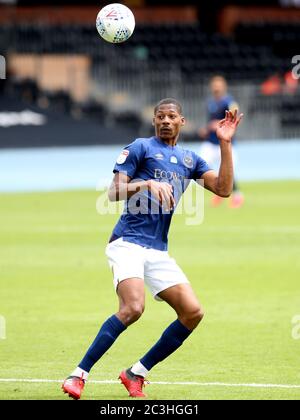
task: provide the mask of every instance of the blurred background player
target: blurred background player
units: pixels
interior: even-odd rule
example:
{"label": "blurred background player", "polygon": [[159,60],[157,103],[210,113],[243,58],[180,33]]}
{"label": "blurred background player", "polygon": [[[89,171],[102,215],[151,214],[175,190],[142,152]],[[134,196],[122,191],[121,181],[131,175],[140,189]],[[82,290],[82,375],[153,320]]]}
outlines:
{"label": "blurred background player", "polygon": [[[200,156],[211,166],[216,166],[220,164],[220,151],[219,142],[216,131],[219,121],[225,117],[226,110],[229,110],[233,112],[239,108],[237,103],[227,90],[227,82],[224,77],[220,75],[216,75],[210,79],[210,85],[211,97],[208,98],[207,103],[208,124],[199,130],[199,135],[202,140],[204,140],[200,150]],[[234,180],[233,193],[231,197],[230,206],[233,208],[241,207],[244,201],[243,195],[238,188],[236,180]],[[221,204],[223,198],[216,195],[212,199],[212,205],[216,207]],[[234,163],[236,163],[236,151],[233,149],[233,155]],[[233,141],[233,146],[235,143],[235,138]]]}

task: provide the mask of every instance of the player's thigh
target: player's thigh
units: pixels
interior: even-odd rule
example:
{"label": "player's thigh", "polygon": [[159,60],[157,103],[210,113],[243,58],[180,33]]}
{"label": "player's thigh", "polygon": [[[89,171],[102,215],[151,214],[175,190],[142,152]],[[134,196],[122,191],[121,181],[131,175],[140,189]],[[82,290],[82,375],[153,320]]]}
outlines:
{"label": "player's thigh", "polygon": [[193,314],[197,314],[201,317],[203,316],[204,310],[190,284],[183,283],[175,285],[159,293],[159,297],[170,305],[176,312],[178,316],[193,316]]}
{"label": "player's thigh", "polygon": [[177,264],[174,258],[171,258],[166,251],[151,250],[147,250],[147,256],[145,266],[145,282],[150,291],[154,298],[158,300],[162,300],[159,295],[163,291],[175,285],[189,282],[185,274]]}
{"label": "player's thigh", "polygon": [[144,274],[144,259],[142,247],[123,241],[121,238],[109,244],[106,249],[106,254],[108,258],[109,265],[112,271],[115,290],[118,294],[121,302],[127,302],[130,298],[132,299],[142,295]]}
{"label": "player's thigh", "polygon": [[128,278],[119,283],[117,287],[117,294],[119,299],[120,305],[120,309],[126,306],[132,306],[133,304],[140,305],[144,308],[145,302],[145,293],[144,280],[140,278]]}
{"label": "player's thigh", "polygon": [[119,299],[119,310],[117,314],[118,317],[124,325],[128,326],[135,322],[140,318],[144,311],[145,305],[145,298],[144,283],[143,279],[137,278],[131,278],[123,280],[117,287],[117,292]]}

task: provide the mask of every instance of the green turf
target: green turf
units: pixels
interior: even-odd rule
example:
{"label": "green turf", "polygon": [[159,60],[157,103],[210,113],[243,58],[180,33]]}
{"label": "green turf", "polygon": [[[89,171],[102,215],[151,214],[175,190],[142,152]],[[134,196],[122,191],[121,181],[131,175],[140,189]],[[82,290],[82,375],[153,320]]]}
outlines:
{"label": "green turf", "polygon": [[[204,224],[197,226],[185,226],[185,216],[176,216],[170,232],[170,252],[187,274],[207,312],[203,323],[177,352],[150,373],[150,381],[175,381],[216,382],[235,384],[251,383],[300,385],[300,366],[299,361],[300,341],[292,338],[292,317],[300,312],[299,280],[300,276],[300,182],[243,184],[247,204],[242,209],[232,210],[225,204],[217,209],[210,208],[208,195],[206,200]],[[64,193],[0,195],[0,312],[7,320],[7,339],[0,341],[0,378],[35,378],[59,380],[69,374],[79,361],[104,320],[117,310],[117,302],[104,252],[105,245],[117,216],[100,216],[95,209],[97,192],[62,192]],[[145,313],[139,322],[128,329],[92,371],[91,380],[116,380],[120,370],[136,361],[158,338],[165,327],[176,318],[167,304],[155,302],[148,293]],[[147,388],[149,399],[300,399],[300,389],[285,389],[209,386],[153,385]],[[36,384],[0,382],[0,399],[64,399],[57,382]],[[83,399],[126,399],[126,391],[119,385],[87,384]]]}

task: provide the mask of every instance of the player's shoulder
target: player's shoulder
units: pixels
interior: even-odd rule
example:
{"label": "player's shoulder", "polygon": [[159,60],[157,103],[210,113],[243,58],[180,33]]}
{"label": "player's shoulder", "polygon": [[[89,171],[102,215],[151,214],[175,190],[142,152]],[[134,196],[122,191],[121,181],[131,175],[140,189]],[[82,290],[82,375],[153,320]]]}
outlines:
{"label": "player's shoulder", "polygon": [[146,138],[145,136],[145,138],[139,137],[141,138],[137,138],[130,143],[127,147],[134,147],[141,148],[148,147],[152,142],[154,138],[155,137],[150,137]]}
{"label": "player's shoulder", "polygon": [[189,176],[193,179],[195,180],[201,178],[203,174],[211,170],[210,166],[207,163],[203,158],[194,151],[188,149],[184,149],[182,150],[183,154],[183,163],[185,167],[189,169],[190,173]]}
{"label": "player's shoulder", "polygon": [[234,98],[232,94],[228,94],[225,96],[225,100],[228,101],[233,101],[234,99]]}

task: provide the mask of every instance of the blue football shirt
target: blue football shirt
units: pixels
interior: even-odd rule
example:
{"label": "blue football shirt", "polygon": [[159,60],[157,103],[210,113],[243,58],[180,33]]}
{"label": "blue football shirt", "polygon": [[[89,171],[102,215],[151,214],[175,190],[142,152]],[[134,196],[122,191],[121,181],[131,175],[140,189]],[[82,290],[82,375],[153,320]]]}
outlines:
{"label": "blue football shirt", "polygon": [[[235,102],[232,96],[231,95],[227,95],[217,100],[213,97],[209,99],[207,103],[207,107],[208,121],[210,122],[214,120],[221,120],[225,118],[225,114],[226,110],[229,110]],[[215,144],[219,145],[219,141],[215,131],[210,131],[207,140],[214,144]]]}
{"label": "blue football shirt", "polygon": [[[211,170],[206,162],[195,153],[184,149],[178,146],[170,146],[157,137],[150,138],[139,138],[125,148],[119,157],[113,171],[114,173],[119,172],[125,173],[130,177],[132,182],[151,179],[160,182],[167,182],[173,186],[173,194],[177,205],[182,194],[186,189],[190,181],[198,179],[207,171]],[[140,245],[149,248],[166,251],[168,246],[168,233],[174,209],[170,212],[165,211],[148,190],[134,194],[131,198],[125,202],[124,211],[113,231],[112,240],[122,237],[126,241]]]}

